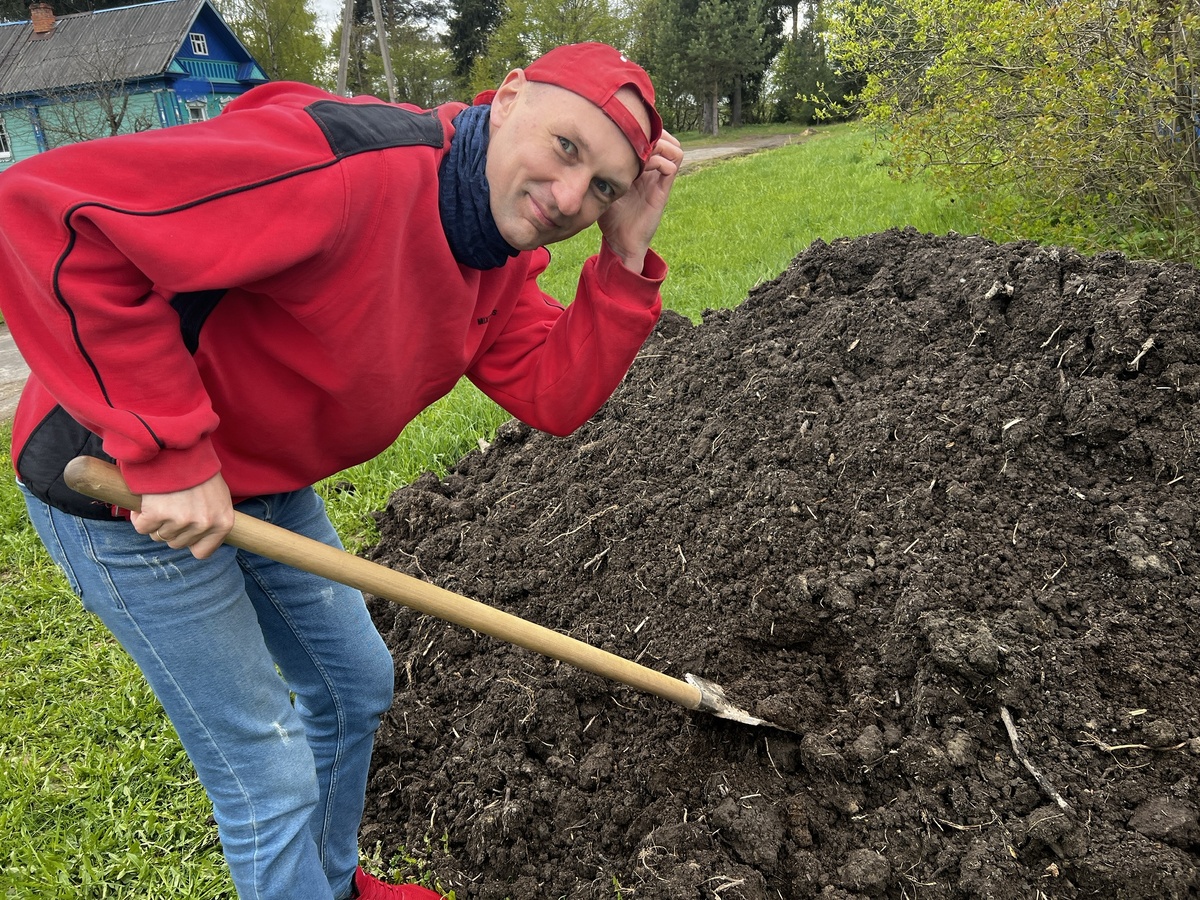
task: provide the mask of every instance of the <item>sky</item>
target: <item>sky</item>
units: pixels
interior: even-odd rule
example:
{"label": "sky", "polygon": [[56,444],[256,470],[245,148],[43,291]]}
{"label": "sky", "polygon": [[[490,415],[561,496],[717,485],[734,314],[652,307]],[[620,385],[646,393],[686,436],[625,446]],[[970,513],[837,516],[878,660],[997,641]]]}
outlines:
{"label": "sky", "polygon": [[331,33],[340,23],[344,5],[340,0],[310,0],[310,6],[317,15],[320,28],[326,33]]}

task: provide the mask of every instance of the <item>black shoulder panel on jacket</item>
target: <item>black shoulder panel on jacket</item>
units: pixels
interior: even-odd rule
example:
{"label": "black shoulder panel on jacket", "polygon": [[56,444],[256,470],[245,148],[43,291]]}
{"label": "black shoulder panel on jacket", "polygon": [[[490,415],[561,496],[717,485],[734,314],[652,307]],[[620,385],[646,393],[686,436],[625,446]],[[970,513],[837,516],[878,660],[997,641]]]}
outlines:
{"label": "black shoulder panel on jacket", "polygon": [[395,147],[423,145],[438,148],[443,147],[444,137],[442,125],[435,111],[416,112],[385,104],[355,104],[323,100],[309,105],[306,110],[323,130],[335,155],[340,158],[364,152]]}

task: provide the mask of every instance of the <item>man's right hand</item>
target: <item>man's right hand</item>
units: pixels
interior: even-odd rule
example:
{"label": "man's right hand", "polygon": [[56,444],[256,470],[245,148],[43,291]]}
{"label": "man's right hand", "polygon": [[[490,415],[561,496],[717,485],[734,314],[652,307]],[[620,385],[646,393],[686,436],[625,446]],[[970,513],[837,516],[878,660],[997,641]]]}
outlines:
{"label": "man's right hand", "polygon": [[177,549],[188,548],[197,559],[206,559],[219,548],[234,525],[234,513],[230,493],[222,475],[218,473],[201,484],[181,491],[162,494],[143,494],[141,500],[141,512],[131,512],[131,521],[136,531]]}

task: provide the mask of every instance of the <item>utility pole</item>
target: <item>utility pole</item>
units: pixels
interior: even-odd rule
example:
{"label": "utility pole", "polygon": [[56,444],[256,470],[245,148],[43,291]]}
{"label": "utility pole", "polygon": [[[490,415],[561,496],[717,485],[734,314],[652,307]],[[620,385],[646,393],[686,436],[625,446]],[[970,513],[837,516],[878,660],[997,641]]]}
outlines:
{"label": "utility pole", "polygon": [[386,84],[388,89],[389,101],[395,103],[397,100],[395,82],[390,59],[390,51],[388,45],[385,26],[381,8],[381,0],[372,0],[372,4],[384,70]]}
{"label": "utility pole", "polygon": [[[347,90],[347,74],[351,31],[353,26],[355,0],[344,0],[337,86],[337,95],[346,96]],[[395,82],[382,12],[380,0],[372,0],[372,6],[388,92],[389,102],[397,101]]]}
{"label": "utility pole", "polygon": [[353,16],[354,0],[344,0],[337,86],[337,92],[339,96],[346,96],[347,84],[347,73],[350,39],[353,22]]}

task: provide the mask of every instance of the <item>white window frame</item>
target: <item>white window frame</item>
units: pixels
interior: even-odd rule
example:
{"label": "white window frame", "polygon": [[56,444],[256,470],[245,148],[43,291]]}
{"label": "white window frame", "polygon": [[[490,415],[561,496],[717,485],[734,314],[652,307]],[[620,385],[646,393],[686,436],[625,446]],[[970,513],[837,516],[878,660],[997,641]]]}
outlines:
{"label": "white window frame", "polygon": [[206,102],[190,102],[186,105],[188,113],[188,123],[191,124],[205,121],[209,118],[208,111],[208,106]]}
{"label": "white window frame", "polygon": [[12,143],[7,128],[7,122],[2,118],[0,118],[0,160],[12,159]]}
{"label": "white window frame", "polygon": [[193,32],[189,34],[189,38],[191,49],[194,55],[201,56],[208,56],[209,52],[206,35],[198,32]]}

